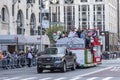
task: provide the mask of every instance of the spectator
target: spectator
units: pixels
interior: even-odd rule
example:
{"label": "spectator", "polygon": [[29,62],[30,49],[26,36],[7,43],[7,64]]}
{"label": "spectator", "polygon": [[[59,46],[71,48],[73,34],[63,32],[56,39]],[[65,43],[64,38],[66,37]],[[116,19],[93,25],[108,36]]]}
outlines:
{"label": "spectator", "polygon": [[76,33],[74,30],[75,29],[73,29],[69,32],[68,37],[75,37]]}
{"label": "spectator", "polygon": [[86,37],[85,32],[86,31],[82,30],[80,37],[81,38],[85,39]]}
{"label": "spectator", "polygon": [[0,53],[0,60],[2,60],[3,56],[1,50]]}
{"label": "spectator", "polygon": [[28,59],[28,67],[31,67],[32,58],[33,58],[32,54],[29,50],[27,57]]}
{"label": "spectator", "polygon": [[77,31],[76,32],[79,38],[81,37],[81,35],[80,37],[81,33],[80,29]]}

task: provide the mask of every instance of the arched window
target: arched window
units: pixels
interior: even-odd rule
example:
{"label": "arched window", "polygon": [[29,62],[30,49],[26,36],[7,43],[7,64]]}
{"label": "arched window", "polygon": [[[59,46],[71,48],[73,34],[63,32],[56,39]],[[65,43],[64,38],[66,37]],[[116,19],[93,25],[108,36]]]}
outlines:
{"label": "arched window", "polygon": [[7,22],[8,22],[9,19],[7,18],[9,18],[7,8],[5,7],[3,7],[1,11],[1,15],[2,21]]}
{"label": "arched window", "polygon": [[37,30],[36,29],[36,19],[34,14],[31,15],[30,24],[30,35],[36,35],[37,31],[36,33]]}
{"label": "arched window", "polygon": [[24,25],[23,21],[24,23],[23,14],[21,10],[19,10],[17,16],[17,22],[16,20],[17,24],[17,34],[24,34],[25,30],[24,27],[23,23]]}
{"label": "arched window", "polygon": [[2,21],[5,21],[5,8],[2,8]]}

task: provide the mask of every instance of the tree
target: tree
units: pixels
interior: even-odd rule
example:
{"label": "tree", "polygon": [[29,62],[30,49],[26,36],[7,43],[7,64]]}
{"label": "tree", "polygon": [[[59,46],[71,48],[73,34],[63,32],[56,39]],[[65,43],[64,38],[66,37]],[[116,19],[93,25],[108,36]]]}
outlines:
{"label": "tree", "polygon": [[58,31],[59,31],[63,32],[64,30],[63,26],[53,26],[51,27],[46,30],[46,34],[47,34],[50,40],[51,44],[54,44],[55,42],[53,38],[53,33],[54,33]]}

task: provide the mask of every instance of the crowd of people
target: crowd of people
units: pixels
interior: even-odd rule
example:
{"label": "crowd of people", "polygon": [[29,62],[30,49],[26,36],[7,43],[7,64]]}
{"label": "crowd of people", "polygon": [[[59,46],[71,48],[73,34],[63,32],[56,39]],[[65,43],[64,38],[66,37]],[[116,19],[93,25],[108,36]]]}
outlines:
{"label": "crowd of people", "polygon": [[[97,44],[100,45],[100,42],[98,41],[99,40],[98,37],[99,37],[99,32],[97,32],[97,29],[83,29],[84,30],[76,29],[76,28],[72,28],[69,32],[65,32],[63,31],[63,32],[58,31],[56,34],[53,34],[57,36],[55,39],[56,42],[58,39],[65,38],[65,37],[73,38],[73,37],[78,37],[78,38],[81,38],[84,39],[86,44],[85,44],[86,48],[89,48],[89,49],[92,48],[94,46],[94,44]],[[95,43],[94,43],[95,42]],[[98,43],[99,43],[99,44]]]}
{"label": "crowd of people", "polygon": [[105,59],[110,60],[108,59],[113,59],[120,58],[120,52],[118,51],[113,51],[115,52],[109,51],[111,52],[107,51],[104,51],[102,54],[102,58]]}
{"label": "crowd of people", "polygon": [[16,52],[16,51],[12,53],[11,53],[7,51],[0,51],[0,68],[5,69],[13,68],[11,69],[16,68],[18,68],[26,66],[31,67],[31,66],[35,66],[36,65],[37,53],[38,52],[35,52],[29,51],[25,53],[24,51]]}

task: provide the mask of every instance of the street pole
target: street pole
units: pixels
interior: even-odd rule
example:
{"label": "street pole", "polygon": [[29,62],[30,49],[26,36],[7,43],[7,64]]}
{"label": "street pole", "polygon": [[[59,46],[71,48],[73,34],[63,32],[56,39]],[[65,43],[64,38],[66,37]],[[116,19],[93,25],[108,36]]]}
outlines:
{"label": "street pole", "polygon": [[43,0],[40,0],[40,51],[42,51],[42,8]]}

